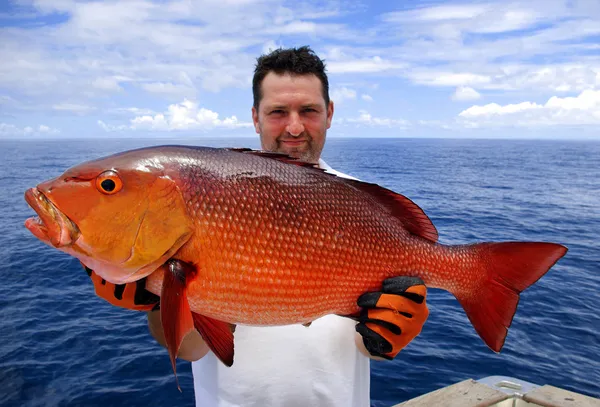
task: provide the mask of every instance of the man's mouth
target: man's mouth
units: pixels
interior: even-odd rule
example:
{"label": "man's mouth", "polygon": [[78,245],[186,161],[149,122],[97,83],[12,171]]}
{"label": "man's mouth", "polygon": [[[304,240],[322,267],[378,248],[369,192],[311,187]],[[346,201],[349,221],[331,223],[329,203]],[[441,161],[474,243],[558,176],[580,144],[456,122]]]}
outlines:
{"label": "man's mouth", "polygon": [[307,143],[307,140],[301,139],[299,140],[281,140],[281,143],[285,146],[294,147],[298,147],[303,145]]}
{"label": "man's mouth", "polygon": [[57,248],[71,245],[76,241],[80,234],[79,228],[65,215],[41,192],[36,188],[31,188],[25,192],[25,200],[39,216],[31,217],[25,221],[25,227],[35,236],[42,241],[50,244]]}

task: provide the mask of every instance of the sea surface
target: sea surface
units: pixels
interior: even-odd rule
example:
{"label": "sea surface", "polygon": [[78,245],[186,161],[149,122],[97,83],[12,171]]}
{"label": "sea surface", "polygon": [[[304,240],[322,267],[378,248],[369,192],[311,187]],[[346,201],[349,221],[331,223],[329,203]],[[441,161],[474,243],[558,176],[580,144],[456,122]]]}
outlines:
{"label": "sea surface", "polygon": [[[548,274],[523,294],[503,351],[496,355],[480,340],[457,301],[447,292],[431,289],[428,295],[430,317],[422,332],[394,361],[372,363],[372,406],[389,406],[459,381],[495,375],[513,376],[540,385],[549,384],[600,398],[600,142],[419,139],[329,139],[323,157],[334,168],[370,182],[374,182],[408,196],[424,209],[439,231],[441,244],[512,240],[552,241],[566,245],[570,251]],[[256,139],[189,139],[181,140],[148,139],[102,140],[0,140],[0,394],[0,406],[194,406],[194,395],[190,363],[179,361],[177,371],[183,393],[176,389],[168,355],[149,335],[144,314],[116,308],[96,297],[89,279],[76,260],[40,243],[22,226],[25,219],[34,214],[22,198],[25,190],[79,162],[127,149],[158,144],[183,144],[258,148]]]}

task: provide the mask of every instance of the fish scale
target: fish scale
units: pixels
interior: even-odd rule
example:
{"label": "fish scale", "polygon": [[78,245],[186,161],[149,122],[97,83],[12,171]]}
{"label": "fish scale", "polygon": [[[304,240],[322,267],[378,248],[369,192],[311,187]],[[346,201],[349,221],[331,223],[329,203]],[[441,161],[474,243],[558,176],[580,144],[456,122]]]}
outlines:
{"label": "fish scale", "polygon": [[[398,240],[408,234],[397,222],[380,222],[382,208],[375,210],[354,190],[334,177],[315,171],[308,181],[305,168],[248,155],[245,162],[237,163],[250,177],[230,176],[233,167],[225,165],[212,171],[196,166],[181,170],[183,196],[201,231],[201,236],[194,236],[191,246],[197,238],[198,275],[187,286],[191,308],[220,319],[227,317],[237,323],[268,325],[310,321],[333,311],[349,314],[357,312],[355,298],[366,288],[375,289],[383,279],[397,274],[401,267],[393,265],[400,259]],[[237,295],[223,297],[209,287],[207,281],[219,281]],[[295,298],[293,316],[285,306],[272,310],[273,305],[290,305],[284,301],[265,301],[265,298],[289,298]],[[224,204],[226,198],[246,201],[247,205],[236,207]],[[292,277],[273,282],[275,272]],[[218,189],[210,185],[211,180],[221,177]],[[371,248],[371,253],[360,252],[359,247]],[[278,180],[263,174],[279,173]],[[341,209],[337,203],[340,199],[348,204]],[[240,255],[235,259],[229,257],[231,250]],[[326,269],[330,279],[321,279]],[[338,289],[339,296],[326,295]],[[265,259],[269,260],[270,268],[265,267]],[[235,308],[234,303],[248,305]],[[238,234],[238,226],[246,230]],[[193,158],[182,161],[192,164]],[[265,248],[266,254],[256,248]]]}

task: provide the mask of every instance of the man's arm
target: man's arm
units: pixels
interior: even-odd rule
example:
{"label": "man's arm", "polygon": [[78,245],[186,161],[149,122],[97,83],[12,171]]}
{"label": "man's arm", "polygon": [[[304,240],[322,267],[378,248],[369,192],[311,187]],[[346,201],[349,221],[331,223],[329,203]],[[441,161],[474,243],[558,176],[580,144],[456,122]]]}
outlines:
{"label": "man's arm", "polygon": [[[148,320],[148,326],[151,336],[162,346],[167,348],[160,316],[159,306],[160,298],[145,289],[145,279],[135,282],[121,285],[117,285],[107,282],[99,276],[91,269],[82,264],[83,267],[90,278],[97,296],[103,299],[111,304],[122,308],[142,311],[146,311]],[[189,361],[196,361],[203,357],[208,353],[209,349],[199,333],[194,330],[185,337],[181,345],[178,356],[180,358]]]}
{"label": "man's arm", "polygon": [[[209,348],[200,335],[196,330],[194,330],[185,336],[181,344],[178,355],[177,357],[191,362],[198,360],[205,356],[208,352]],[[159,310],[147,312],[148,322],[148,326],[151,336],[162,346],[167,348]]]}

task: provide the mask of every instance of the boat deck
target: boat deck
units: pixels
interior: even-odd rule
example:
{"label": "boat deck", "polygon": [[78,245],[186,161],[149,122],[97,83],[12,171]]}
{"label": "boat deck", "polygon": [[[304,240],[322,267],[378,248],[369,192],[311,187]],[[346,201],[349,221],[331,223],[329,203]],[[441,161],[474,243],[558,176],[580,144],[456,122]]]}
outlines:
{"label": "boat deck", "polygon": [[548,385],[539,386],[512,377],[496,376],[492,376],[479,380],[469,379],[429,393],[396,405],[393,407],[430,407],[434,406],[455,407],[595,407],[600,407],[600,399],[587,396]]}

